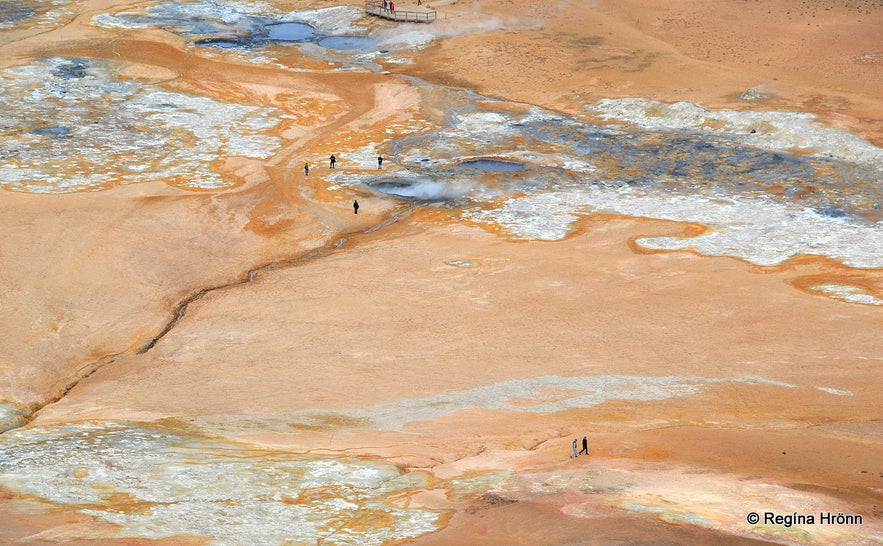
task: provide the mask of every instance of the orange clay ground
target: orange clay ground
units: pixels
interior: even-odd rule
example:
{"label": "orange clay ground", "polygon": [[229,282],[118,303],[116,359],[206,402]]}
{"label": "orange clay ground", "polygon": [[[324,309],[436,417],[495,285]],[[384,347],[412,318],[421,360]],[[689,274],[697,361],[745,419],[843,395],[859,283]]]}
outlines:
{"label": "orange clay ground", "polygon": [[[0,345],[3,397],[33,412],[31,426],[109,419],[194,423],[251,417],[273,422],[307,409],[328,414],[325,427],[234,431],[227,438],[260,449],[379,457],[442,479],[493,471],[511,472],[504,491],[459,499],[430,486],[401,502],[445,511],[446,525],[414,544],[490,544],[715,543],[876,544],[883,540],[883,314],[878,306],[845,303],[803,290],[814,281],[850,281],[883,298],[880,270],[855,270],[821,258],[803,258],[765,269],[734,259],[641,250],[632,241],[647,235],[688,233],[695,225],[593,214],[580,220],[576,233],[558,242],[518,242],[439,210],[393,201],[354,187],[333,191],[323,181],[328,150],[382,141],[385,126],[430,121],[439,116],[403,74],[582,117],[584,105],[602,98],[635,97],[694,102],[706,108],[807,111],[883,146],[883,6],[873,1],[658,2],[566,0],[545,6],[522,0],[438,3],[437,41],[409,55],[414,63],[383,66],[387,73],[341,70],[293,52],[280,63],[310,69],[299,73],[203,54],[160,30],[109,30],[89,26],[90,14],[126,7],[116,0],[75,2],[83,15],[50,32],[0,32],[1,68],[49,54],[120,60],[122,76],[244,104],[272,105],[298,115],[280,129],[287,145],[267,161],[230,158],[216,167],[240,183],[224,192],[188,192],[160,182],[123,186],[101,192],[50,195],[0,194],[5,298]],[[475,407],[372,429],[346,423],[346,413],[540,376],[669,378],[692,387],[662,399],[611,398],[601,404],[546,413]],[[7,492],[0,503],[0,542],[36,544],[52,529],[69,544],[199,544],[198,536],[152,541],[117,537],[109,524]],[[785,513],[827,510],[864,515],[862,527],[813,527],[809,536],[752,529],[744,516],[763,508]],[[558,383],[540,390],[539,399],[508,400],[525,408],[571,395]],[[591,456],[569,459],[571,439],[589,436]],[[707,527],[665,517],[679,512],[701,515],[716,523]],[[770,98],[750,103],[737,99],[748,88],[757,88]],[[326,7],[303,1],[275,0],[285,10]],[[190,302],[182,320],[165,332],[183,303]],[[309,180],[302,176],[303,161],[315,165]],[[363,205],[357,217],[349,206],[354,197]],[[341,164],[348,173],[370,168]],[[248,272],[271,266],[248,282]]]}

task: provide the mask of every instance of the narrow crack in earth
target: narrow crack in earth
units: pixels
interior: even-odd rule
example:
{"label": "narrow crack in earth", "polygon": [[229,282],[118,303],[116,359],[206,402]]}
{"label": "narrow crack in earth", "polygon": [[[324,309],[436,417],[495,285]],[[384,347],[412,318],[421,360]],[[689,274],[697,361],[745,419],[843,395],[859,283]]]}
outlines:
{"label": "narrow crack in earth", "polygon": [[[344,235],[333,242],[321,246],[300,257],[277,260],[249,270],[244,278],[226,283],[202,289],[187,297],[175,307],[173,318],[155,335],[134,352],[135,355],[142,355],[154,348],[158,342],[173,330],[184,317],[189,306],[210,293],[251,283],[263,272],[299,265],[315,259],[328,256],[341,248],[353,236],[369,234],[389,226],[409,216],[415,208],[411,206],[403,211],[393,214],[385,220],[363,230]],[[85,365],[70,377],[59,380],[46,396],[30,403],[21,410],[22,423],[16,424],[10,423],[5,430],[0,430],[0,435],[7,431],[23,427],[33,421],[42,409],[61,400],[81,382],[127,353],[117,352],[102,357]]]}

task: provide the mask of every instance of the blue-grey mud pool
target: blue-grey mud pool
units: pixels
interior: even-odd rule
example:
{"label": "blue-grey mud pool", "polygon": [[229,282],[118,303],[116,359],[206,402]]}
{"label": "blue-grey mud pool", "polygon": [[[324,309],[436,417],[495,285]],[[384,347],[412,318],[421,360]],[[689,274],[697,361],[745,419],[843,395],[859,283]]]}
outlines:
{"label": "blue-grey mud pool", "polygon": [[[12,544],[588,544],[592,543],[877,544],[883,541],[883,401],[879,389],[883,375],[883,110],[879,3],[703,3],[681,0],[650,8],[638,1],[561,2],[538,15],[528,1],[431,1],[397,10],[435,10],[435,23],[403,24],[368,16],[359,2],[196,0],[9,0],[0,5],[0,228],[0,273],[4,288],[0,368],[0,542]],[[585,437],[589,453],[570,458],[571,442]],[[747,44],[734,27],[757,38]]]}

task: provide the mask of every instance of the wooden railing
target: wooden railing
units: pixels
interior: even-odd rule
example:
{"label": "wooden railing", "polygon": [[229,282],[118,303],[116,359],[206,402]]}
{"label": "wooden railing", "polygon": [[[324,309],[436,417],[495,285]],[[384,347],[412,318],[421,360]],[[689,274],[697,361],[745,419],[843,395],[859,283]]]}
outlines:
{"label": "wooden railing", "polygon": [[384,18],[402,22],[423,22],[428,23],[436,20],[437,12],[432,10],[412,11],[384,8],[382,1],[369,0],[365,2],[365,7],[366,13]]}

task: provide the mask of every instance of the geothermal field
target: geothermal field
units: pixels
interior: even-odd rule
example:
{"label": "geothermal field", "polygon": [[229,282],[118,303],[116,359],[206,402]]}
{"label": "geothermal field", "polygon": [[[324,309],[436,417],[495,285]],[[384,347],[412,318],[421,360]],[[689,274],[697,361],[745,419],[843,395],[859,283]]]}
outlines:
{"label": "geothermal field", "polygon": [[0,365],[0,544],[135,545],[462,545],[691,544],[881,545],[883,533],[883,6],[879,0],[562,0],[548,4],[516,0],[438,0],[397,4],[396,13],[435,20],[418,24],[369,15],[364,4],[277,0],[1,0],[0,5],[0,280],[3,284]]}

